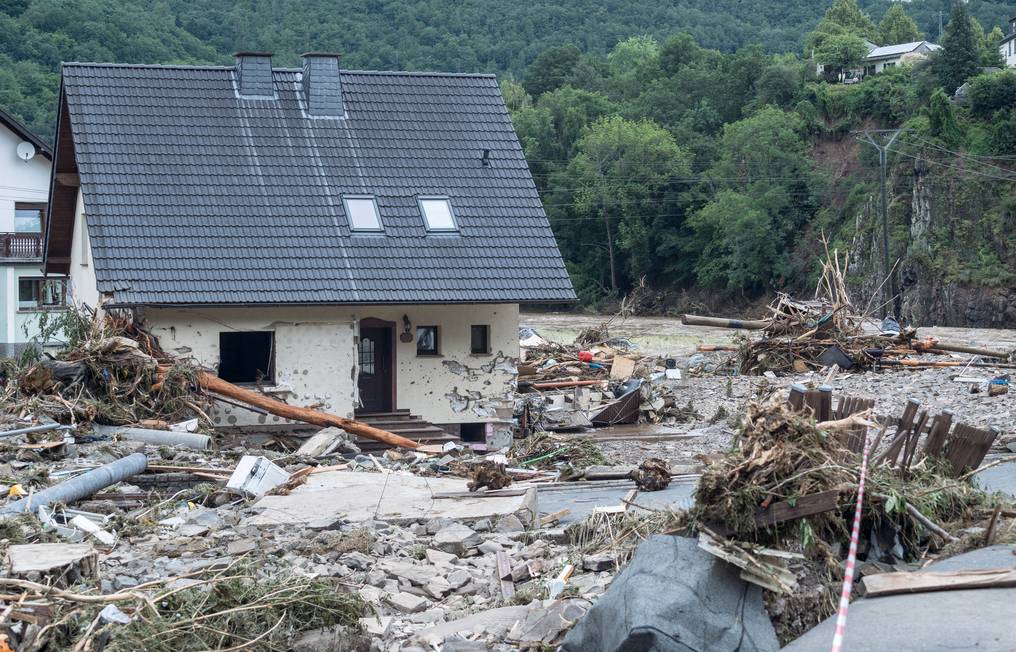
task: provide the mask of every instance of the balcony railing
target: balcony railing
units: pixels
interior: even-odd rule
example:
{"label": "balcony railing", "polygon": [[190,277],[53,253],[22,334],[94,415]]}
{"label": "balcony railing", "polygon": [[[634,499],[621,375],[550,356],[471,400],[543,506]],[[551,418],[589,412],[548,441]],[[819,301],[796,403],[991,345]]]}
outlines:
{"label": "balcony railing", "polygon": [[42,249],[41,234],[35,233],[0,233],[0,241],[2,241],[2,257],[7,258],[40,258],[42,254]]}

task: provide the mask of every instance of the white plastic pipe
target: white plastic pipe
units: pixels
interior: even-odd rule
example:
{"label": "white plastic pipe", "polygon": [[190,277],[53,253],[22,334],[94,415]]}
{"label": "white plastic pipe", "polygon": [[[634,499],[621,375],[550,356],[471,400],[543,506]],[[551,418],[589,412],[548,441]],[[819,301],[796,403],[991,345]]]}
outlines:
{"label": "white plastic pipe", "polygon": [[98,434],[105,436],[120,435],[124,440],[142,442],[156,445],[179,446],[201,450],[206,450],[211,447],[212,441],[210,437],[203,434],[117,426],[108,426],[93,424],[93,430]]}

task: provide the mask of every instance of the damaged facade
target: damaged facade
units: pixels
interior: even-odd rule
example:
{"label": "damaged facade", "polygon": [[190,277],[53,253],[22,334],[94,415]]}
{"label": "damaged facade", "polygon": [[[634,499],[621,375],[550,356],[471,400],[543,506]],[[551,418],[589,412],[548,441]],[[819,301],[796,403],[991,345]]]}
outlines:
{"label": "damaged facade", "polygon": [[[349,416],[407,411],[456,434],[479,434],[507,403],[514,387],[519,303],[572,301],[574,293],[494,76],[482,75],[343,71],[335,54],[307,53],[300,69],[273,69],[269,53],[241,53],[232,67],[208,67],[69,64],[63,66],[45,270],[70,276],[69,295],[77,304],[135,311],[170,353],[195,359],[231,382],[256,384],[285,401]],[[280,419],[221,403],[211,418],[219,426],[270,424]]]}

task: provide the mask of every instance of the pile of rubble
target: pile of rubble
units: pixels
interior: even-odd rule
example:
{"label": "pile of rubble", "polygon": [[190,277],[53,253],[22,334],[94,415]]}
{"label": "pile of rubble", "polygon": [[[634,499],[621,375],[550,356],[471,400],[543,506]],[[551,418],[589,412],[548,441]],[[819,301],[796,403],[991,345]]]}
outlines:
{"label": "pile of rubble", "polygon": [[562,432],[622,424],[649,423],[673,424],[688,420],[696,414],[690,405],[679,401],[679,389],[683,376],[676,359],[637,355],[637,347],[627,339],[610,337],[606,323],[599,328],[581,333],[571,345],[548,341],[531,329],[522,329],[520,333],[520,356],[516,415],[526,432],[545,430]]}
{"label": "pile of rubble", "polygon": [[[889,576],[937,557],[993,542],[1016,541],[1016,510],[1010,500],[976,491],[970,480],[1000,432],[961,423],[951,411],[933,415],[912,400],[898,416],[873,413],[872,402],[842,396],[835,409],[829,389],[801,387],[748,404],[732,448],[708,455],[706,468],[672,468],[660,459],[645,459],[635,468],[615,468],[593,439],[545,431],[561,395],[569,412],[601,413],[629,396],[640,419],[665,391],[676,401],[681,386],[665,361],[630,357],[630,351],[594,344],[555,348],[555,355],[580,372],[601,360],[599,398],[586,386],[526,392],[515,444],[497,451],[452,442],[363,453],[350,441],[356,422],[337,427],[328,415],[298,415],[325,428],[297,441],[278,437],[271,449],[229,445],[206,426],[205,403],[231,388],[215,385],[200,368],[167,364],[156,343],[132,323],[112,322],[99,326],[56,360],[9,367],[3,397],[4,431],[0,431],[0,550],[8,560],[0,579],[0,650],[354,649],[508,649],[562,646],[569,650],[589,649],[590,641],[622,642],[647,627],[733,649],[748,636],[762,650],[793,639],[831,612],[842,576],[863,443],[873,441],[861,537],[862,577]],[[610,379],[621,359],[636,360],[622,378]],[[730,623],[728,603],[743,606],[745,617]],[[694,627],[680,614],[697,613]]]}
{"label": "pile of rubble", "polygon": [[[1016,369],[1016,351],[1003,351],[938,341],[933,338],[919,338],[916,329],[902,327],[892,316],[879,321],[871,317],[876,305],[858,309],[849,299],[843,274],[848,262],[834,253],[823,262],[823,272],[812,300],[798,300],[780,292],[761,319],[749,320],[683,315],[682,324],[738,329],[760,332],[760,337],[745,337],[737,347],[702,346],[699,352],[733,351],[732,356],[715,368],[729,372],[757,375],[779,373],[800,373],[836,367],[842,370],[892,368],[918,369],[938,367]],[[963,358],[949,355],[957,353],[975,356]]]}

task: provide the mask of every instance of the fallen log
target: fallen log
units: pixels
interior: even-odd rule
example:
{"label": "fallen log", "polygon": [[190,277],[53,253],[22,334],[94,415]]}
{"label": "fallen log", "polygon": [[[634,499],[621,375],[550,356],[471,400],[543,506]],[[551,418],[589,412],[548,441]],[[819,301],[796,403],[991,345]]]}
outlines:
{"label": "fallen log", "polygon": [[340,428],[351,434],[357,435],[393,446],[414,449],[419,446],[418,442],[354,420],[310,409],[287,404],[254,391],[239,387],[207,372],[199,372],[197,379],[200,386],[207,391],[225,396],[251,406],[262,409],[276,416],[323,427],[335,427]]}
{"label": "fallen log", "polygon": [[772,322],[765,320],[743,320],[685,314],[681,320],[683,325],[709,326],[723,328],[754,330],[761,330],[767,328]]}
{"label": "fallen log", "polygon": [[1009,359],[1012,352],[994,350],[985,348],[956,344],[934,340],[929,338],[928,340],[915,342],[914,345],[918,351],[927,352],[944,351],[968,354],[1005,359]]}
{"label": "fallen log", "polygon": [[598,385],[607,382],[605,378],[601,380],[588,380],[562,381],[533,383],[528,386],[538,390],[551,389],[567,388],[587,386]]}

